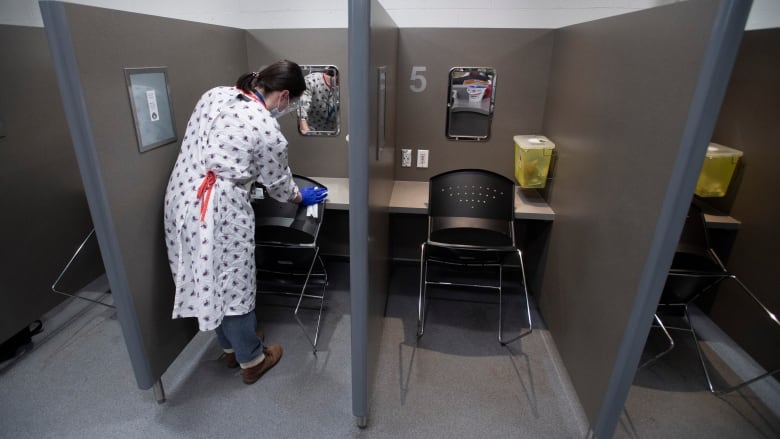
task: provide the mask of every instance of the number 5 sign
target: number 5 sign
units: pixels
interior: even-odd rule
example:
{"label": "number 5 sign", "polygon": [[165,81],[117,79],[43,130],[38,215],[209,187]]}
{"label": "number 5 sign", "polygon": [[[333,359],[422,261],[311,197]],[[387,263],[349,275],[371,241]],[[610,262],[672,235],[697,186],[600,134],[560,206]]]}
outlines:
{"label": "number 5 sign", "polygon": [[[427,82],[426,78],[422,73],[427,70],[427,66],[412,66],[410,80],[413,83],[410,85],[410,89],[412,92],[419,93],[425,91],[427,86]],[[414,83],[417,82],[417,84]]]}

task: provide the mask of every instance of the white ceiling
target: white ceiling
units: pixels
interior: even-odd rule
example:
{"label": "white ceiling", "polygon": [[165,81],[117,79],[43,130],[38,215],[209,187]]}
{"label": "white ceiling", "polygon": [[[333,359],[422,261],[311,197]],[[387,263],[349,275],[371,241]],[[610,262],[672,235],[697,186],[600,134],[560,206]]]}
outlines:
{"label": "white ceiling", "polygon": [[[478,2],[471,0],[378,0],[399,27],[525,28],[557,28],[670,3],[677,0],[482,0]],[[264,1],[252,0],[71,0],[75,3],[248,29],[299,28],[346,28],[348,20],[347,0],[334,1],[304,0]],[[7,24],[42,27],[42,22],[37,0],[0,0],[0,24]],[[780,27],[780,0],[754,0],[746,29],[754,29]]]}

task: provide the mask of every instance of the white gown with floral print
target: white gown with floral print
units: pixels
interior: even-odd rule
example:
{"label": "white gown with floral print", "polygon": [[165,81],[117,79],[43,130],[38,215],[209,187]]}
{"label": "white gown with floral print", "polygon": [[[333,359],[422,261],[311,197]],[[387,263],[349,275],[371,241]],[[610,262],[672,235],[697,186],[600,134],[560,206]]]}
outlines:
{"label": "white gown with floral print", "polygon": [[[233,87],[218,87],[208,91],[200,98],[190,118],[177,160],[167,186],[164,208],[164,223],[169,262],[176,286],[173,318],[197,317],[200,330],[205,331],[217,328],[225,315],[242,315],[254,310],[256,288],[254,231],[255,223],[247,186],[255,180],[265,186],[269,195],[280,202],[295,199],[298,190],[288,166],[287,143],[277,122],[260,102]],[[202,191],[204,196],[199,198],[198,194],[209,170],[215,178],[211,190]],[[208,207],[202,212],[201,204]]]}

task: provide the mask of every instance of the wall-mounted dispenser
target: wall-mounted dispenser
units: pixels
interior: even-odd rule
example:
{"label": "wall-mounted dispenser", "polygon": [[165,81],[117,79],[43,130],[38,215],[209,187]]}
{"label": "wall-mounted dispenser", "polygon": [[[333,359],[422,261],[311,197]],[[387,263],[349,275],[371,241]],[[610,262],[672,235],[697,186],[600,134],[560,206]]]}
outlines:
{"label": "wall-mounted dispenser", "polygon": [[522,188],[545,188],[551,159],[555,144],[544,136],[538,135],[514,135],[515,151],[515,176],[517,181]]}
{"label": "wall-mounted dispenser", "polygon": [[709,143],[706,154],[695,189],[695,194],[700,197],[725,197],[731,180],[738,162],[743,153],[739,150],[715,143]]}

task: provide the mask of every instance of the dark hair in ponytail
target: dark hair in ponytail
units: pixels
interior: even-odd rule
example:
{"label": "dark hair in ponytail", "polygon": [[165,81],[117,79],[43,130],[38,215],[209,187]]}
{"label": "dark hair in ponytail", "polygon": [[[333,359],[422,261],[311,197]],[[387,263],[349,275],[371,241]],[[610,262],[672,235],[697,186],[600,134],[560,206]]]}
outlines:
{"label": "dark hair in ponytail", "polygon": [[284,60],[273,63],[259,72],[252,72],[244,74],[237,79],[236,87],[250,94],[255,87],[260,88],[268,92],[277,91],[288,90],[290,94],[291,98],[297,98],[301,96],[306,88],[305,81],[300,66],[292,61]]}

